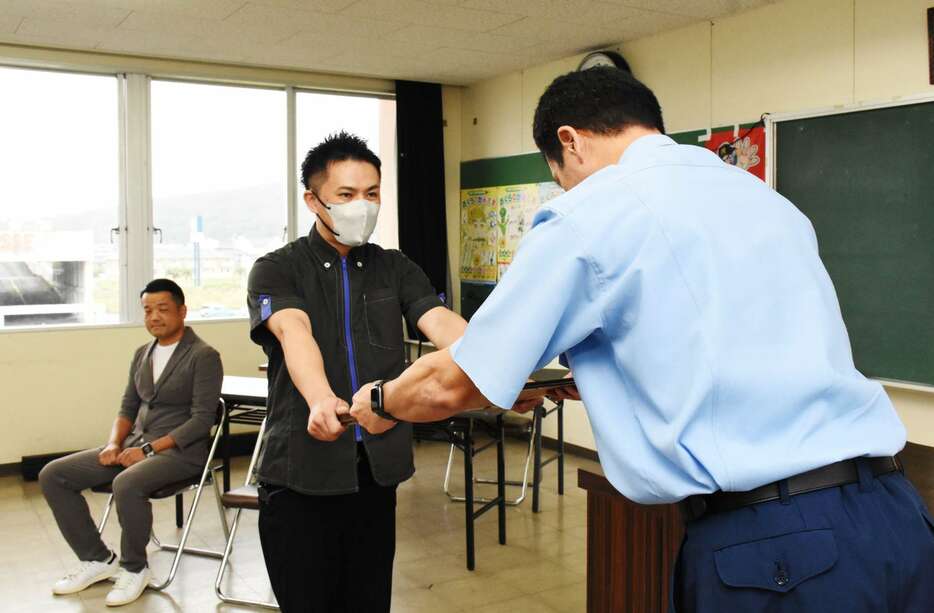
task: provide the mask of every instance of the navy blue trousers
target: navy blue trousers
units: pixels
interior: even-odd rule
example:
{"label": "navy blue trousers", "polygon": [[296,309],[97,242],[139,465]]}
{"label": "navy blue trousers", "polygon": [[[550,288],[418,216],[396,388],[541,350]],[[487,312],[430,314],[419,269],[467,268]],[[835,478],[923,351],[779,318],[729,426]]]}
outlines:
{"label": "navy blue trousers", "polygon": [[934,521],[913,486],[899,471],[874,478],[866,465],[860,462],[860,482],[707,516],[688,524],[673,579],[671,612],[682,613],[934,613]]}

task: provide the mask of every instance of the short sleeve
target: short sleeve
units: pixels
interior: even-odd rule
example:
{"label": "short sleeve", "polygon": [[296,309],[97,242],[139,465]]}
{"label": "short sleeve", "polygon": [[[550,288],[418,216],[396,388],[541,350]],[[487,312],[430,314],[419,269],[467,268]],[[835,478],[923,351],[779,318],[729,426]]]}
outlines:
{"label": "short sleeve", "polygon": [[513,262],[501,281],[471,319],[464,335],[450,349],[453,359],[484,395],[495,405],[506,408],[512,406],[529,375],[579,343],[600,328],[602,320],[597,269],[585,249],[584,242],[566,218],[556,215],[538,222],[522,241]]}
{"label": "short sleeve", "polygon": [[398,266],[400,299],[404,317],[414,330],[420,317],[432,309],[439,306],[445,306],[423,270],[401,252],[397,252],[399,260]]}
{"label": "short sleeve", "polygon": [[306,310],[305,300],[300,297],[290,267],[279,258],[267,254],[256,261],[249,275],[247,300],[251,329],[250,336],[254,342],[264,347],[274,342],[274,337],[264,324],[273,314],[284,309],[293,308]]}

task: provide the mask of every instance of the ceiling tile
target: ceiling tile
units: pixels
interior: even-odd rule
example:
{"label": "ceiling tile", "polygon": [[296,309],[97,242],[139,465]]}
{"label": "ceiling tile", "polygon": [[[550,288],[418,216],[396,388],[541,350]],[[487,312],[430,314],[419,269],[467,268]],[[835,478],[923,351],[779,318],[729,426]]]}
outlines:
{"label": "ceiling tile", "polygon": [[680,28],[698,22],[698,18],[680,15],[660,13],[651,13],[640,17],[626,20],[607,25],[606,29],[608,34],[612,35],[614,41],[619,42],[627,41],[648,36],[660,32]]}
{"label": "ceiling tile", "polygon": [[13,33],[24,19],[25,18],[15,15],[0,14],[0,33]]}
{"label": "ceiling tile", "polygon": [[486,10],[465,9],[458,6],[441,6],[420,0],[361,0],[342,12],[342,14],[377,19],[382,19],[428,26],[435,26],[474,31],[488,31],[519,19],[521,15],[510,13],[506,10],[497,12]]}
{"label": "ceiling tile", "polygon": [[199,37],[181,33],[151,32],[121,28],[108,32],[98,45],[97,49],[116,52],[152,55],[162,57],[211,61],[223,61],[227,62],[238,61],[242,53],[242,48],[248,45],[247,41],[226,41],[222,44]]}
{"label": "ceiling tile", "polygon": [[19,26],[14,34],[2,35],[7,41],[31,44],[47,44],[57,47],[68,47],[93,48],[110,30],[85,26],[80,28],[70,21],[61,21],[26,18]]}
{"label": "ceiling tile", "polygon": [[498,36],[491,34],[417,25],[407,26],[388,35],[387,40],[408,40],[429,41],[441,46],[499,53],[517,52],[528,48],[534,43],[526,39],[506,36]]}
{"label": "ceiling tile", "polygon": [[57,0],[0,0],[0,13],[45,20],[97,27],[112,27],[118,25],[130,13],[130,9],[111,8]]}
{"label": "ceiling tile", "polygon": [[247,44],[242,47],[240,61],[255,65],[260,65],[274,67],[293,68],[305,70],[322,70],[321,63],[326,60],[339,54],[340,50],[325,46],[302,49],[291,47],[276,46],[253,44]]}
{"label": "ceiling tile", "polygon": [[605,24],[595,25],[589,25],[570,23],[564,23],[558,20],[551,20],[539,17],[526,17],[521,20],[496,29],[491,34],[503,36],[512,36],[536,42],[547,42],[557,40],[575,47],[597,47],[618,42],[615,32],[611,31]]}
{"label": "ceiling tile", "polygon": [[345,57],[357,58],[389,56],[399,58],[418,58],[430,61],[429,54],[440,47],[441,43],[418,40],[393,40],[331,35],[325,36],[300,32],[296,35],[276,46],[281,49],[299,52],[323,50],[329,52],[328,58],[338,54]]}
{"label": "ceiling tile", "polygon": [[[544,19],[583,24],[604,24],[609,21],[620,20],[639,15],[644,14],[640,9],[628,7],[622,4],[616,4],[605,2],[596,2],[592,0],[511,0],[507,5],[510,12],[517,13],[527,17],[536,17]],[[504,4],[499,0],[466,0],[464,7],[489,10],[496,10]]]}
{"label": "ceiling tile", "polygon": [[328,36],[353,36],[379,38],[405,25],[382,20],[368,19],[339,14],[333,14],[294,9],[285,9],[258,5],[250,3],[229,17],[223,22],[246,28],[253,27],[260,22],[266,27],[274,27],[284,30],[291,28],[315,35]]}
{"label": "ceiling tile", "polygon": [[624,41],[687,25],[694,21],[769,4],[774,0],[464,0],[0,0],[0,40],[25,44],[103,50],[171,58],[239,63],[261,66],[463,84],[544,63],[599,47],[614,47]]}
{"label": "ceiling tile", "polygon": [[244,4],[245,0],[78,0],[71,3],[76,4],[81,3],[93,6],[140,11],[155,12],[217,20],[225,18]]}
{"label": "ceiling tile", "polygon": [[255,24],[252,28],[225,21],[211,20],[189,17],[182,18],[164,13],[133,11],[119,28],[156,33],[177,34],[221,42],[243,38],[258,42],[275,43],[294,35],[299,29],[295,26],[282,29],[273,24]]}
{"label": "ceiling tile", "polygon": [[631,7],[660,12],[702,18],[713,18],[740,12],[763,5],[773,3],[779,0],[604,0],[604,1]]}
{"label": "ceiling tile", "polygon": [[324,12],[338,12],[348,7],[358,0],[251,0],[251,3],[261,5],[279,8],[296,9]]}

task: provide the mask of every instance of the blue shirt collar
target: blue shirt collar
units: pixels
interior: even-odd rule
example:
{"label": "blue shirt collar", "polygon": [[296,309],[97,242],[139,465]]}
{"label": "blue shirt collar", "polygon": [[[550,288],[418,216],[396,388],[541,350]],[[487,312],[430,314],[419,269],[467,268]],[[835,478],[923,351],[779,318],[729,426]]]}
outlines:
{"label": "blue shirt collar", "polygon": [[621,165],[627,165],[632,163],[636,163],[650,154],[650,152],[660,147],[668,146],[677,144],[673,139],[663,134],[649,134],[641,137],[632,142],[622,154],[618,163]]}

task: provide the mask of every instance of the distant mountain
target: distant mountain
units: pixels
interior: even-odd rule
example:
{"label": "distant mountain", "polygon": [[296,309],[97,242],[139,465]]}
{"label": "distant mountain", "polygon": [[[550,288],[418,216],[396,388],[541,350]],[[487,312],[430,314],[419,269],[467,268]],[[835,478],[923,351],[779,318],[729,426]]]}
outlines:
{"label": "distant mountain", "polygon": [[[236,236],[242,236],[256,244],[265,244],[272,238],[281,239],[286,222],[286,191],[283,185],[261,185],[234,190],[178,196],[154,200],[154,225],[162,229],[164,243],[184,244],[189,242],[194,219],[200,214],[203,218],[204,232],[207,237],[228,245]],[[52,230],[70,230],[87,228],[90,224],[94,231],[95,244],[108,241],[110,228],[115,225],[113,212],[97,211],[90,213],[79,213],[59,216],[52,221]]]}

